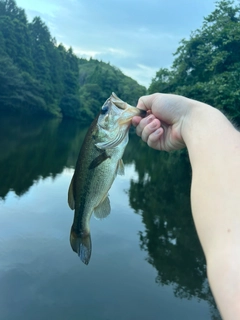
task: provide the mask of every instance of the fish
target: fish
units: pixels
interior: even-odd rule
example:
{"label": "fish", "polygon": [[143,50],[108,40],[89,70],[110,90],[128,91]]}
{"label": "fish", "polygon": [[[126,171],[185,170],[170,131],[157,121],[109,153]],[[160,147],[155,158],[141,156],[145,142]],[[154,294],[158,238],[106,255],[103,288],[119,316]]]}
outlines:
{"label": "fish", "polygon": [[108,193],[117,174],[124,175],[124,167],[122,159],[123,154],[129,139],[129,129],[131,125],[131,120],[134,115],[145,117],[146,111],[137,108],[130,105],[118,98],[113,92],[103,105],[99,113],[92,123],[87,132],[80,150],[75,169],[68,191],[68,202],[69,206],[74,212],[74,216],[70,234],[70,243],[73,251],[77,253],[83,263],[87,265],[91,259],[92,245],[90,231],[90,221],[92,214],[98,219],[103,219],[109,215],[111,210],[110,202]]}

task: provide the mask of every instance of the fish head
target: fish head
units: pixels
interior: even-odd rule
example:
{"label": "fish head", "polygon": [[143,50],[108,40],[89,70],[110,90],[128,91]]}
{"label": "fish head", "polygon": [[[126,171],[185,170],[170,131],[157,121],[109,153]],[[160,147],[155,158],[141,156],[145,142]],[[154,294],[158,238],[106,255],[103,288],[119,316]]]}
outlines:
{"label": "fish head", "polygon": [[133,116],[139,116],[143,117],[146,115],[146,111],[137,108],[132,106],[118,98],[116,94],[112,92],[112,94],[106,101],[102,107],[99,115],[97,124],[100,129],[105,133],[105,137],[110,141],[102,143],[97,143],[96,146],[102,149],[113,148],[120,144],[126,135],[131,124],[131,119],[132,121]]}
{"label": "fish head", "polygon": [[130,125],[133,116],[140,116],[144,117],[146,115],[146,111],[137,108],[130,105],[119,98],[117,96],[114,92],[106,101],[102,107],[100,113],[98,120],[98,125],[105,129],[106,130],[112,130],[117,127],[125,124]]}

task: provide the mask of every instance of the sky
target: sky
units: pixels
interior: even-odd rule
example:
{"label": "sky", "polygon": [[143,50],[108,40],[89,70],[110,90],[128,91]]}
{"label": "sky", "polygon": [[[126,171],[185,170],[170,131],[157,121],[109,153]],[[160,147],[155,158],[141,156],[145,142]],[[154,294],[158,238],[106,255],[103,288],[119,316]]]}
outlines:
{"label": "sky", "polygon": [[183,38],[188,39],[191,33],[202,26],[203,18],[209,15],[215,8],[215,0],[116,0],[16,0],[18,6],[24,9],[30,22],[36,16],[40,16],[49,28],[52,36],[56,38],[57,42],[61,43],[67,47],[72,47],[75,54],[80,57],[87,58],[91,57],[111,64],[146,87],[150,85],[152,79],[160,68],[170,68],[174,59],[173,54],[178,47],[180,42]]}

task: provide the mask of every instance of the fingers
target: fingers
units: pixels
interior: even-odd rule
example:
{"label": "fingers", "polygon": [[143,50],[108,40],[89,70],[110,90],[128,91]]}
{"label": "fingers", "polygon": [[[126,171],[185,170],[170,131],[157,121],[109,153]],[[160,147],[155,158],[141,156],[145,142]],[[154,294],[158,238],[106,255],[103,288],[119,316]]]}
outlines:
{"label": "fingers", "polygon": [[134,116],[132,119],[132,123],[134,127],[135,125],[135,127],[139,124],[142,119],[142,117],[138,116]]}
{"label": "fingers", "polygon": [[159,128],[149,135],[148,138],[147,142],[148,146],[154,149],[161,150],[162,148],[161,144],[161,140],[160,139],[163,134],[163,128],[161,127]]}
{"label": "fingers", "polygon": [[148,144],[151,147],[155,149],[160,149],[160,138],[163,133],[163,129],[161,126],[161,122],[156,118],[152,115],[149,115],[149,116],[143,119],[139,117],[141,119],[135,119],[134,122],[138,124],[136,128],[136,131],[137,135],[141,136],[142,140]]}
{"label": "fingers", "polygon": [[[143,118],[139,116],[135,116],[132,118],[132,122],[133,126],[135,126],[136,127],[140,122]],[[147,112],[147,115],[151,114],[151,112],[149,109]]]}
{"label": "fingers", "polygon": [[143,141],[147,143],[151,147],[160,150],[164,150],[168,151],[185,147],[181,133],[182,121],[189,109],[189,103],[187,98],[174,95],[156,93],[151,95],[141,97],[138,102],[137,108],[147,110],[148,116],[144,118],[138,117],[133,117],[132,123],[136,128],[136,134],[141,137]]}
{"label": "fingers", "polygon": [[[141,118],[139,122],[139,120],[138,117],[133,117],[135,118],[134,121],[137,122],[138,122],[138,124],[136,128],[136,131],[137,135],[142,136],[142,133],[146,126],[150,125],[152,121],[156,119],[159,123],[161,122],[154,117],[156,116],[152,115],[150,115],[144,118]],[[150,127],[149,128],[148,126],[147,131],[151,132]]]}
{"label": "fingers", "polygon": [[144,102],[146,96],[143,96],[139,98],[138,103],[136,107],[140,109],[146,110],[150,109],[149,107],[148,109]]}
{"label": "fingers", "polygon": [[153,119],[152,121],[143,128],[141,136],[143,141],[146,142],[148,142],[148,139],[151,134],[155,131],[160,128],[160,121],[157,119]]}

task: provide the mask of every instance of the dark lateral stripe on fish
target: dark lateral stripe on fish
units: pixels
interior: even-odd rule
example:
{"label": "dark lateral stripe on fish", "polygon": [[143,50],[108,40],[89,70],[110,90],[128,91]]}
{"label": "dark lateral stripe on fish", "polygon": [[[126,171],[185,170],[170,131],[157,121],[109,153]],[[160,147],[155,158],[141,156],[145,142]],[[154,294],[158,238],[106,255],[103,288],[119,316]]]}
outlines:
{"label": "dark lateral stripe on fish", "polygon": [[85,205],[86,201],[86,197],[89,192],[90,184],[88,185],[86,185],[85,188],[84,188],[80,198],[79,197],[77,204],[75,201],[75,211],[72,228],[71,230],[73,231],[75,235],[81,235],[84,228],[84,224],[83,219],[84,217],[82,213],[84,212]]}

